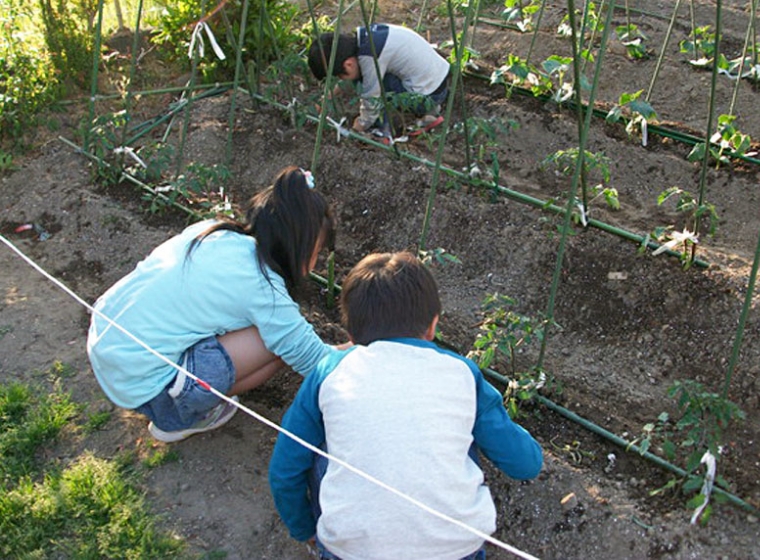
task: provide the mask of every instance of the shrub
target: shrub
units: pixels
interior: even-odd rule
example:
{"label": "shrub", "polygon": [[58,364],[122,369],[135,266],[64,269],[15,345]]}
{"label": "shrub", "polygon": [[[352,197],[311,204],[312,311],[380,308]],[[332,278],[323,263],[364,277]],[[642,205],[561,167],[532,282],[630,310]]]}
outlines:
{"label": "shrub", "polygon": [[46,52],[43,45],[37,45],[29,39],[24,27],[30,26],[35,15],[29,3],[18,0],[3,3],[4,9],[0,16],[0,135],[5,139],[18,139],[25,129],[35,124],[35,116],[39,111],[57,98],[59,93],[57,73]]}
{"label": "shrub", "polygon": [[[242,20],[243,0],[229,0],[219,12],[214,12],[213,3],[202,0],[159,0],[164,9],[158,23],[160,28],[154,42],[168,48],[175,58],[189,60],[189,48],[197,22],[205,21],[225,55],[225,60],[220,60],[211,53],[210,45],[205,45],[205,60],[198,60],[198,69],[207,82],[220,81],[232,78],[235,70],[237,46]],[[302,39],[297,31],[296,19],[299,12],[297,6],[283,0],[259,0],[250,3],[242,48],[244,59],[261,63],[260,73],[271,62],[278,59]],[[204,33],[202,39],[208,43],[208,38]]]}
{"label": "shrub", "polygon": [[98,7],[98,0],[39,0],[45,42],[49,50],[51,62],[58,72],[62,80],[71,80],[76,87],[85,88],[91,81],[94,49],[94,21]]}

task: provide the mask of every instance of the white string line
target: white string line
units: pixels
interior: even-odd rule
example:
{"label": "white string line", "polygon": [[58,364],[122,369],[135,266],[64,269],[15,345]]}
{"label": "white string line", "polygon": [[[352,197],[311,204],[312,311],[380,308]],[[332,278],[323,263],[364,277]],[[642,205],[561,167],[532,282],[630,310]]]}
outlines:
{"label": "white string line", "polygon": [[46,278],[87,309],[103,319],[152,354],[194,380],[218,397],[242,410],[250,416],[264,424],[289,437],[311,451],[333,461],[368,481],[377,485],[433,515],[460,527],[509,552],[527,560],[539,560],[538,558],[511,546],[458,520],[436,510],[392,487],[342,460],[327,453],[311,444],[265,417],[223,394],[189,371],[158,352],[145,343],[123,327],[90,305],[65,285],[42,268],[0,233],[0,240],[21,258]]}

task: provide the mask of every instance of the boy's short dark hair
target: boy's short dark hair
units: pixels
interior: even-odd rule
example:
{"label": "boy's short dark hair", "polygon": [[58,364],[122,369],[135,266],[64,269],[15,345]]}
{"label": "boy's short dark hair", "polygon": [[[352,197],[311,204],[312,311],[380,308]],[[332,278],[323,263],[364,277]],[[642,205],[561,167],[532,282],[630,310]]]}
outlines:
{"label": "boy's short dark hair", "polygon": [[417,257],[407,251],[396,253],[370,254],[361,260],[349,273],[342,286],[341,301],[341,312],[343,323],[354,343],[365,345],[380,339],[404,337],[422,338],[434,319],[442,311],[437,285],[431,273]]}
{"label": "boy's short dark hair", "polygon": [[[318,80],[322,80],[326,77],[330,59],[334,37],[334,33],[322,33],[318,39],[313,41],[310,47],[308,55],[308,64],[313,74]],[[333,76],[338,76],[343,73],[344,64],[347,59],[353,57],[358,56],[358,47],[356,39],[352,35],[342,34],[338,36],[337,50],[333,68]]]}

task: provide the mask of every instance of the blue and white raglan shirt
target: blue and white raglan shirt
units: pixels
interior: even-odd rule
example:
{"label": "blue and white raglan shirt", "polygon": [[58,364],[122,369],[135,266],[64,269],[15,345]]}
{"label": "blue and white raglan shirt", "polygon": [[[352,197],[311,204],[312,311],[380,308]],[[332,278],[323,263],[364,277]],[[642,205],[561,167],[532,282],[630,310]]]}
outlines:
{"label": "blue and white raglan shirt", "polygon": [[361,83],[362,89],[359,121],[366,129],[373,125],[382,111],[382,105],[377,102],[381,96],[381,81],[387,72],[400,78],[406,92],[429,95],[437,89],[447,77],[450,69],[450,63],[438,54],[432,46],[421,36],[412,30],[401,26],[386,24],[373,24],[370,28],[380,74],[379,80],[373,56],[372,46],[366,28],[362,27],[357,28],[358,60],[361,73]]}
{"label": "blue and white raglan shirt", "polygon": [[[514,479],[536,478],[542,466],[542,449],[529,433],[510,419],[498,391],[484,379],[474,362],[421,339],[388,339],[329,354],[304,381],[281,426],[317,447],[326,443],[326,452],[422,503],[488,535],[495,530],[496,510],[479,465],[467,454],[473,443],[501,470]],[[292,537],[303,542],[316,534],[327,549],[344,560],[386,560],[390,558],[414,558],[418,560],[457,560],[479,549],[484,540],[469,531],[437,517],[330,460],[320,488],[319,503],[322,513],[315,521],[306,489],[315,454],[282,433],[276,443],[269,469],[270,486],[278,510]]]}
{"label": "blue and white raglan shirt", "polygon": [[[176,363],[188,348],[202,339],[256,325],[267,349],[281,358],[296,371],[302,374],[309,373],[329,350],[303,316],[297,303],[289,296],[283,278],[268,269],[269,282],[262,272],[257,261],[255,238],[230,231],[219,231],[207,236],[186,259],[187,249],[192,240],[215,222],[208,220],[193,225],[159,246],[130,273],[115,284],[98,299],[93,307],[162,355]],[[88,335],[87,350],[97,380],[110,400],[121,407],[133,409],[151,400],[176,376],[177,370],[150,352],[98,315],[93,314]]]}

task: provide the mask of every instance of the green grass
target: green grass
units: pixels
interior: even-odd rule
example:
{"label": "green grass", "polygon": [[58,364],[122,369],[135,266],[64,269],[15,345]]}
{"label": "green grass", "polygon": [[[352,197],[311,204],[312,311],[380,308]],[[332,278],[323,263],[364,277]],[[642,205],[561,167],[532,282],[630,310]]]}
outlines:
{"label": "green grass", "polygon": [[[0,476],[0,558],[24,558],[131,559],[176,558],[185,553],[185,543],[174,535],[160,530],[157,525],[157,517],[151,512],[139,487],[141,469],[135,467],[134,454],[128,454],[115,460],[99,458],[90,453],[84,453],[70,462],[45,462],[39,459],[39,452],[44,445],[77,430],[74,421],[82,408],[57,389],[50,394],[40,388],[18,383],[0,384]],[[153,467],[172,458],[160,454],[153,458]]]}
{"label": "green grass", "polygon": [[78,407],[69,399],[68,395],[58,393],[40,395],[38,391],[29,386],[17,383],[0,386],[0,455],[3,459],[0,463],[0,475],[4,485],[26,475],[34,474],[36,467],[35,453],[44,444],[54,439],[71,418],[76,414]]}
{"label": "green grass", "polygon": [[172,449],[165,448],[156,450],[143,460],[142,464],[145,468],[150,469],[158,467],[165,464],[175,462],[179,460],[179,453]]}
{"label": "green grass", "polygon": [[86,433],[91,433],[99,430],[105,426],[110,420],[112,416],[110,412],[106,411],[101,412],[96,412],[90,415],[87,420],[83,427]]}

